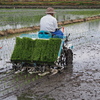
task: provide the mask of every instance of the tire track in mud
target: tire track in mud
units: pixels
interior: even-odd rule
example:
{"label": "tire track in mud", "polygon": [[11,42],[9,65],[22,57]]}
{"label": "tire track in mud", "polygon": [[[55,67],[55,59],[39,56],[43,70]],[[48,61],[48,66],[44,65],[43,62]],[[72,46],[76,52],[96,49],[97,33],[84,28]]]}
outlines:
{"label": "tire track in mud", "polygon": [[[1,83],[0,86],[0,100],[2,100],[7,97],[12,95],[13,93],[14,95],[21,94],[19,92],[23,93],[22,92],[25,90],[26,90],[32,86],[36,86],[34,85],[38,84],[38,82],[34,82],[38,79],[40,79],[40,77],[36,75],[25,74],[23,73],[16,75],[13,73],[9,75],[8,73],[4,78],[3,76],[0,80]],[[7,76],[8,75],[10,76]]]}
{"label": "tire track in mud", "polygon": [[[47,80],[49,80],[50,77],[51,79],[51,77],[47,75],[48,76],[41,77],[36,75],[32,75],[23,73],[21,73],[17,75],[16,75],[13,73],[9,74],[11,73],[7,74],[5,75],[7,76],[3,76],[0,80],[1,81],[0,88],[0,100],[2,100],[12,95],[19,95],[31,88],[34,87],[35,87]],[[61,85],[57,85],[55,88],[49,91],[48,92],[52,91],[60,86]],[[42,96],[43,95],[39,96],[42,97]],[[52,77],[54,77],[53,75]],[[70,79],[69,81],[71,81]]]}
{"label": "tire track in mud", "polygon": [[[45,91],[47,92],[42,94],[37,98],[41,98],[42,99],[43,98],[44,100],[44,96],[45,96],[58,89],[61,87],[65,87],[65,83],[64,80],[62,83],[61,81],[58,85],[47,91]],[[74,82],[72,81],[75,80],[84,74],[80,73],[76,74],[78,75],[72,76],[74,75],[70,76],[69,75],[69,79],[67,79],[67,84],[66,85],[68,85]]]}

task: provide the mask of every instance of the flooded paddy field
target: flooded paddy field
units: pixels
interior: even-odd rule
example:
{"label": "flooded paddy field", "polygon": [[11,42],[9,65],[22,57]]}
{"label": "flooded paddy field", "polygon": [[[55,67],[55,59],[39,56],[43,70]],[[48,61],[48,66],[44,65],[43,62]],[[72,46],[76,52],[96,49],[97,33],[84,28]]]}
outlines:
{"label": "flooded paddy field", "polygon": [[74,57],[72,65],[67,66],[67,69],[63,70],[62,72],[57,74],[53,76],[47,76],[41,77],[35,74],[24,73],[16,74],[14,72],[11,68],[12,64],[10,63],[6,63],[6,61],[9,61],[14,47],[16,36],[20,36],[18,35],[10,37],[5,37],[0,39],[0,48],[1,46],[0,53],[0,100],[100,100],[100,20],[95,20],[93,21],[92,21],[64,26],[65,30],[64,34],[66,35],[70,33],[69,43],[72,43],[74,47],[73,50]]}
{"label": "flooded paddy field", "polygon": [[[0,9],[0,31],[10,29],[17,29],[27,27],[38,26],[39,24],[40,18],[45,15],[45,13],[46,9]],[[66,20],[71,20],[84,18],[92,16],[95,16],[100,14],[100,9],[56,9],[54,10],[58,13],[55,14],[55,16],[58,21],[58,22]]]}
{"label": "flooded paddy field", "polygon": [[[99,59],[100,55],[100,26],[97,31],[96,27],[92,27],[89,29],[89,33],[87,32],[86,31],[85,27],[82,34],[78,36],[78,33],[76,38],[73,38],[75,37],[76,34],[74,34],[73,33],[74,37],[72,36],[73,40],[71,42],[73,41],[74,45],[73,54],[74,52],[74,58],[73,65],[69,65],[68,68],[61,73],[58,74],[52,77],[45,77],[41,80],[37,81],[39,82],[36,86],[31,88],[27,93],[22,95],[18,98],[29,97],[30,99],[31,100],[100,100],[100,57]],[[81,24],[78,24],[77,27],[79,27],[80,25],[84,26]],[[90,22],[93,25],[94,22]],[[83,24],[85,25],[89,22],[86,23]],[[70,27],[70,28],[74,26],[75,27],[74,25]],[[68,27],[65,28],[68,29]],[[28,96],[31,95],[33,96]],[[75,42],[76,40],[76,44]],[[32,95],[33,94],[35,95]],[[38,97],[35,97],[36,96]]]}

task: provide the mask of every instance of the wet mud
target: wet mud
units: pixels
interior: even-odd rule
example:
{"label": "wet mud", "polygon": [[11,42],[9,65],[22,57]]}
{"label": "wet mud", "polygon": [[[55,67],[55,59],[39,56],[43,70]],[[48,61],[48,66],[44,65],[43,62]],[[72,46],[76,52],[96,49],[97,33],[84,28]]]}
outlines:
{"label": "wet mud", "polygon": [[[6,78],[8,79],[5,79],[8,85],[10,84],[11,85],[8,90],[7,92],[8,92],[7,94],[4,92],[5,97],[7,97],[8,97],[11,95],[15,95],[17,96],[17,100],[23,100],[22,97],[25,100],[100,100],[100,57],[99,59],[100,55],[100,41],[96,41],[95,43],[93,42],[82,46],[78,46],[73,52],[74,52],[74,58],[73,65],[70,65],[64,70],[60,73],[57,74],[53,76],[49,76],[39,77],[37,75],[23,74],[13,75],[13,74],[9,76],[8,74]],[[4,98],[4,96],[1,97],[3,97],[1,100]],[[3,77],[3,81],[4,83],[4,79]],[[12,82],[11,84],[8,82]],[[7,99],[3,99],[5,100]],[[9,98],[8,100],[10,100]],[[8,94],[9,93],[11,94]]]}
{"label": "wet mud", "polygon": [[[35,87],[31,87],[29,91],[26,93],[30,93],[30,95],[34,94],[34,98],[36,98],[31,100],[100,100],[100,57],[99,51],[100,53],[100,41],[95,41],[97,42],[88,43],[84,45],[80,46],[78,46],[74,52],[74,59],[73,66],[69,65],[69,67],[61,73],[59,73],[51,77],[46,77],[41,80]],[[29,94],[26,94],[23,96],[28,97]],[[32,98],[31,96],[30,98]]]}

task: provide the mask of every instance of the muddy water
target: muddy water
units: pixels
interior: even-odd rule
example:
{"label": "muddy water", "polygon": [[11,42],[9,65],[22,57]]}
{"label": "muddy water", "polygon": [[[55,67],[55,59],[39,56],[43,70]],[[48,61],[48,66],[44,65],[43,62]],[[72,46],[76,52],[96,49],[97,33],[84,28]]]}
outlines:
{"label": "muddy water", "polygon": [[64,34],[68,34],[70,33],[69,43],[72,43],[74,47],[73,52],[74,54],[73,65],[69,65],[66,70],[65,70],[61,73],[59,73],[54,76],[50,76],[40,77],[36,75],[32,75],[24,73],[16,74],[11,70],[11,64],[5,62],[10,58],[15,42],[15,36],[10,38],[0,39],[0,44],[1,42],[2,47],[0,50],[1,59],[0,62],[0,100],[100,100],[100,20],[96,20],[94,21],[93,21],[82,23],[75,24],[67,26],[65,26],[65,30]]}

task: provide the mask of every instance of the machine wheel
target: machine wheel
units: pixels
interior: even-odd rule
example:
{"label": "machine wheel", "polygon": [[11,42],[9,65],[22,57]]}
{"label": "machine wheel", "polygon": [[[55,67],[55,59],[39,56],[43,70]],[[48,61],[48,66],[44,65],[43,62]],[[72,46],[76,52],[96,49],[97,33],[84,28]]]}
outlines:
{"label": "machine wheel", "polygon": [[64,51],[63,49],[58,63],[59,65],[60,66],[66,68],[66,66],[73,63],[73,53],[71,49],[64,49]]}
{"label": "machine wheel", "polygon": [[66,49],[65,51],[66,61],[66,65],[72,64],[73,62],[73,53],[71,49]]}
{"label": "machine wheel", "polygon": [[67,66],[66,60],[67,62],[66,55],[66,49],[64,50],[62,50],[61,55],[59,59],[58,64],[60,68],[65,68],[66,64]]}

